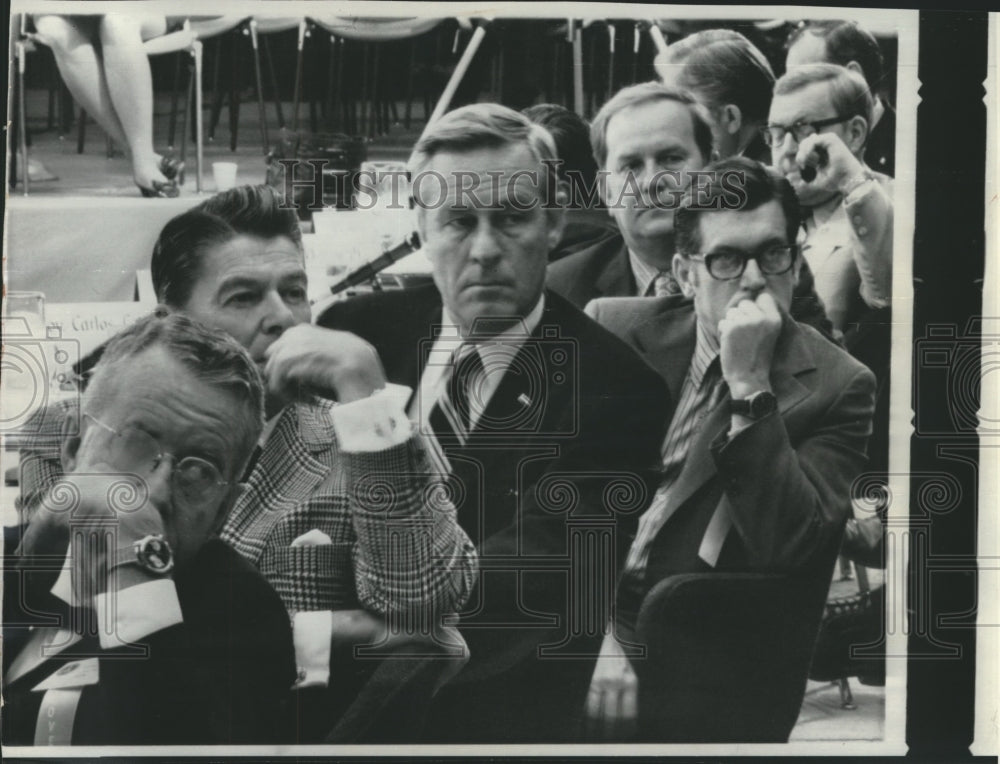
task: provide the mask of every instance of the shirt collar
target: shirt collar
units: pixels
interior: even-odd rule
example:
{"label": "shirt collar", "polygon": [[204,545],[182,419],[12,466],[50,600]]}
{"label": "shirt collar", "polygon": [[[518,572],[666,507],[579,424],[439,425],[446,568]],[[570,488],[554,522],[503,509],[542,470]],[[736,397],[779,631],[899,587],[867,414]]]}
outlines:
{"label": "shirt collar", "polygon": [[[506,346],[518,347],[533,333],[540,323],[545,305],[545,296],[543,292],[534,308],[522,319],[510,322],[507,328],[493,335],[481,337],[482,341],[487,341],[491,344],[500,342]],[[465,341],[458,328],[459,325],[445,305],[442,311],[442,324],[446,331],[441,334],[438,339],[453,345],[455,349]]]}
{"label": "shirt collar", "polygon": [[885,108],[881,98],[874,99],[872,125],[869,131],[869,137],[870,139],[871,132],[880,121],[885,112]]}
{"label": "shirt collar", "polygon": [[660,271],[644,262],[629,249],[628,254],[630,264],[636,283],[637,290],[636,292],[637,296],[645,296],[654,280],[660,273]]}
{"label": "shirt collar", "polygon": [[696,345],[690,368],[690,378],[694,385],[700,389],[705,379],[706,373],[714,360],[719,357],[720,348],[718,338],[705,327],[701,321],[696,321]]}

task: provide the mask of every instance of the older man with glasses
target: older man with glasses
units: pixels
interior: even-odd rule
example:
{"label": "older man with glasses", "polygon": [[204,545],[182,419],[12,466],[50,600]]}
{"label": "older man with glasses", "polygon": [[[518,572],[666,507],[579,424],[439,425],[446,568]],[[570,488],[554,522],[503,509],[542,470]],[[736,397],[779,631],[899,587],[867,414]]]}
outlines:
{"label": "older man with glasses", "polygon": [[[219,194],[167,222],[155,245],[151,265],[154,286],[162,304],[210,327],[223,330],[246,349],[266,383],[266,423],[249,469],[235,476],[241,487],[219,532],[221,539],[261,570],[282,599],[292,619],[298,667],[295,737],[304,742],[323,738],[378,661],[342,656],[354,642],[409,623],[415,633],[460,660],[463,646],[455,633],[450,641],[440,639],[440,617],[458,610],[470,595],[477,571],[475,547],[457,523],[455,508],[439,489],[441,484],[404,409],[410,390],[387,384],[380,359],[372,346],[355,335],[312,326],[301,236],[294,211],[268,186],[242,186]],[[22,507],[30,512],[63,471],[51,447],[52,435],[76,412],[53,407],[29,425],[33,432],[21,453]],[[54,521],[50,513],[34,512],[28,539],[43,538]],[[136,445],[134,432],[128,448],[152,454],[156,445]]]}
{"label": "older man with glasses", "polygon": [[889,307],[891,296],[893,217],[890,178],[868,168],[863,158],[872,123],[873,103],[867,84],[857,72],[832,64],[813,64],[795,68],[776,82],[767,126],[761,129],[765,140],[771,148],[772,163],[790,182],[805,210],[804,232],[799,241],[802,255],[814,275],[816,290],[837,333],[848,333],[871,311]]}
{"label": "older man with glasses", "polygon": [[237,486],[264,423],[262,381],[249,355],[231,339],[177,314],[157,313],[122,331],[108,346],[81,401],[82,419],[78,433],[68,431],[60,449],[66,476],[53,487],[37,512],[63,516],[66,532],[32,545],[37,524],[26,531],[35,553],[6,554],[4,584],[4,688],[3,741],[5,745],[275,743],[282,739],[283,703],[295,675],[291,627],[279,597],[250,563],[212,535],[221,527],[238,494]]}
{"label": "older man with glasses", "polygon": [[[774,171],[748,159],[733,158],[709,165],[708,203],[690,198],[677,210],[674,273],[689,303],[662,298],[607,298],[590,303],[586,311],[637,349],[664,376],[677,406],[663,445],[663,479],[649,509],[643,514],[618,587],[616,623],[610,624],[591,684],[586,710],[598,737],[618,737],[636,723],[638,688],[645,662],[632,664],[622,645],[634,645],[637,611],[647,591],[671,574],[712,571],[788,571],[817,581],[817,598],[823,599],[850,505],[850,485],[863,468],[874,403],[874,378],[870,371],[808,326],[795,321],[788,314],[801,263],[795,241],[800,221],[796,195],[790,184]],[[685,730],[644,730],[643,739],[682,740]],[[738,205],[722,203],[734,186],[740,187]]]}

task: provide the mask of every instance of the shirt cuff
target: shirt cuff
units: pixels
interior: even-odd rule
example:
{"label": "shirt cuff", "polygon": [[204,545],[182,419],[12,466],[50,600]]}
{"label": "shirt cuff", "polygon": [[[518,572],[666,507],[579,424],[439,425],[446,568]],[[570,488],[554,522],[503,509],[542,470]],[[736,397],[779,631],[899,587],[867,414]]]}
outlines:
{"label": "shirt cuff", "polygon": [[755,423],[753,420],[749,420],[741,424],[737,425],[731,423],[730,428],[726,435],[726,442],[733,440],[738,434],[751,427]]}
{"label": "shirt cuff", "polygon": [[294,648],[297,668],[297,679],[292,689],[316,686],[328,687],[330,672],[330,658],[333,627],[332,611],[300,611],[294,614],[292,623]]}
{"label": "shirt cuff", "polygon": [[183,622],[183,618],[174,582],[169,579],[161,579],[135,585],[115,592],[94,595],[94,604],[97,614],[101,649],[111,649],[125,644],[137,642],[148,635]]}
{"label": "shirt cuff", "polygon": [[377,391],[367,398],[336,406],[331,411],[332,422],[340,447],[346,452],[377,452],[403,444],[411,438],[412,428],[404,408],[412,392],[409,387],[390,383],[384,389]]}
{"label": "shirt cuff", "polygon": [[59,599],[71,607],[75,605],[72,586],[72,578],[71,565],[69,559],[69,550],[67,549],[66,557],[63,566],[57,579],[50,591],[52,595]]}
{"label": "shirt cuff", "polygon": [[872,192],[874,186],[878,184],[875,177],[869,173],[861,173],[850,181],[848,190],[844,195],[844,205],[848,207],[852,206]]}

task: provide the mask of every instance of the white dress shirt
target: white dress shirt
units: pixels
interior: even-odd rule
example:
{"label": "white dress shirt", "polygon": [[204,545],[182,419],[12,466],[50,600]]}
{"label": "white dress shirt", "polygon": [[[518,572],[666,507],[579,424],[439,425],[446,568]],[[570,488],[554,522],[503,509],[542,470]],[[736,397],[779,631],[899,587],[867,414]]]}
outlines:
{"label": "white dress shirt", "polygon": [[[475,427],[517,353],[538,326],[544,310],[545,299],[543,294],[529,314],[506,329],[492,336],[472,339],[483,362],[482,376],[468,381],[475,390],[475,395],[469,395],[470,421],[471,428]],[[433,432],[428,420],[433,406],[443,392],[454,353],[467,339],[461,335],[458,323],[445,307],[443,311],[441,332],[436,338],[430,352],[419,383],[418,393],[411,404],[409,412],[411,419],[420,423],[420,430],[425,433]]]}

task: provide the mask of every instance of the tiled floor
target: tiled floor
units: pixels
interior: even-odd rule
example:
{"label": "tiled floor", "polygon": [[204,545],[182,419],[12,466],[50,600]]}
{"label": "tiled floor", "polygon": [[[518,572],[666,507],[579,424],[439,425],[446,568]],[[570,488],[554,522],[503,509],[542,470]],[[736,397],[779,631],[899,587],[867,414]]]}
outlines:
{"label": "tiled floor", "polygon": [[[839,689],[836,683],[809,681],[799,718],[791,736],[792,741],[834,740],[841,741],[879,740],[884,736],[886,687],[864,686],[855,678],[850,678],[849,683],[856,709],[842,709]],[[831,594],[835,597],[846,597],[858,592],[857,579],[841,580],[839,568],[831,587]],[[866,569],[870,587],[877,587],[883,584],[884,570]]]}
{"label": "tiled floor", "polygon": [[863,686],[855,679],[850,679],[850,685],[856,709],[850,710],[842,708],[837,684],[825,682],[809,682],[800,715],[790,738],[791,742],[824,740],[839,741],[880,740],[884,734],[885,702],[885,688]]}

